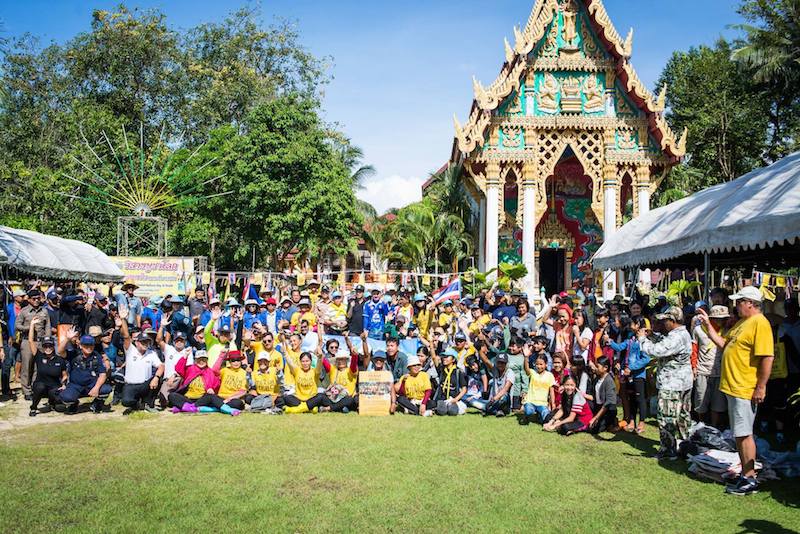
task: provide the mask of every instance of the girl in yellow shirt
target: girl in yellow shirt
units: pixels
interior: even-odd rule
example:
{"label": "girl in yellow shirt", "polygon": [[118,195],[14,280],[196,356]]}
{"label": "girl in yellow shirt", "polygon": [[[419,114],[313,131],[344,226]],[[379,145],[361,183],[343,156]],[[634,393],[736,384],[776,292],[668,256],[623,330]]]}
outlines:
{"label": "girl in yellow shirt", "polygon": [[408,360],[408,374],[404,375],[394,386],[397,394],[397,404],[408,413],[416,415],[431,415],[432,411],[426,410],[427,405],[432,393],[432,386],[430,378],[426,372],[421,371],[422,365],[417,356],[411,356]]}
{"label": "girl in yellow shirt", "polygon": [[329,377],[330,384],[326,391],[321,412],[330,411],[347,413],[357,407],[356,386],[358,375],[358,353],[353,351],[349,354],[345,352],[338,352],[339,346],[337,341],[330,339],[326,345],[327,352],[335,354],[335,367],[331,365],[328,359],[322,354],[322,365]]}
{"label": "girl in yellow shirt", "polygon": [[312,367],[312,354],[304,351],[300,356],[299,366],[295,365],[290,358],[286,359],[286,367],[293,379],[295,390],[294,394],[284,395],[283,400],[287,413],[309,413],[323,404],[325,396],[317,392],[320,386],[320,370],[323,366]]}
{"label": "girl in yellow shirt", "polygon": [[245,406],[244,397],[248,390],[248,386],[247,371],[241,366],[245,356],[239,351],[230,351],[227,356],[228,366],[220,370],[220,387],[217,395],[222,398],[224,403],[236,410],[243,410]]}

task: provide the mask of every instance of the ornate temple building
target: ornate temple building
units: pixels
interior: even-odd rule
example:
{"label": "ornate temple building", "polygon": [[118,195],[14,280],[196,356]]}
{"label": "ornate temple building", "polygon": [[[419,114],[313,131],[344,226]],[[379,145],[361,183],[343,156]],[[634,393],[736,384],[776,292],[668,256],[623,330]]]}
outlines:
{"label": "ornate temple building", "polygon": [[[537,0],[525,28],[514,28],[514,46],[505,41],[505,61],[497,79],[486,87],[473,78],[475,96],[466,123],[455,118],[455,137],[450,163],[463,167],[463,183],[479,215],[479,265],[484,271],[496,267],[499,261],[523,262],[529,271],[526,287],[536,295],[538,287],[545,287],[549,295],[591,272],[589,261],[602,242],[622,224],[623,219],[649,210],[651,196],[663,175],[685,155],[686,132],[678,139],[663,117],[666,87],[656,97],[642,85],[631,63],[633,29],[624,40],[617,33],[601,0]],[[617,288],[614,274],[603,277],[604,294],[613,295]]]}

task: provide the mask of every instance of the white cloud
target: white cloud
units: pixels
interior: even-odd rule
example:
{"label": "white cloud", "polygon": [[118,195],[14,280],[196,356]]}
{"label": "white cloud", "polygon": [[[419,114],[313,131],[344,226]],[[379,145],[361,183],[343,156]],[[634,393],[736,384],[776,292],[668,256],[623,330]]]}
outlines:
{"label": "white cloud", "polygon": [[399,208],[422,199],[421,187],[427,178],[409,177],[394,176],[370,179],[357,194],[358,198],[366,201],[373,205],[380,215],[391,208]]}

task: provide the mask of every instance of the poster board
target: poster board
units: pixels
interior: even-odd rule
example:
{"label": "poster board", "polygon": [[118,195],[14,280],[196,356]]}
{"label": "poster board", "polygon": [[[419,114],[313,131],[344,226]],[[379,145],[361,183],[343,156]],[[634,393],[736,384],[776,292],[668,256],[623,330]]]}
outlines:
{"label": "poster board", "polygon": [[391,373],[387,371],[368,371],[359,373],[358,389],[359,399],[359,415],[366,416],[386,416],[390,415],[391,402],[391,395],[390,391],[393,386],[393,378]]}
{"label": "poster board", "polygon": [[[148,298],[154,295],[165,296],[169,294],[190,294],[196,284],[194,268],[195,262],[195,257],[130,257],[114,256],[109,258],[125,273],[125,281],[133,281],[140,287],[135,292],[136,296]],[[115,290],[119,292],[120,283]]]}

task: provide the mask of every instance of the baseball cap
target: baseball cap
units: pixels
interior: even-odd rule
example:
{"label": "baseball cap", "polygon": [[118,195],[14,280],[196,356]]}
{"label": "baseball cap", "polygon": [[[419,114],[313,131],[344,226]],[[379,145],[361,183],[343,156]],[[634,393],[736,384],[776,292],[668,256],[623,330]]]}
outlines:
{"label": "baseball cap", "polygon": [[413,302],[425,301],[426,297],[426,296],[424,293],[420,292],[415,295],[413,300],[415,301]]}
{"label": "baseball cap", "polygon": [[337,298],[341,298],[342,296],[341,292],[337,291],[334,291],[331,296],[331,298],[335,299]]}
{"label": "baseball cap", "polygon": [[264,351],[260,351],[257,356],[256,361],[260,361],[265,360],[269,361],[270,360],[270,356],[268,352]]}
{"label": "baseball cap", "polygon": [[706,301],[702,300],[697,300],[699,301],[695,302],[694,307],[695,310],[703,308],[708,309],[708,304]]}
{"label": "baseball cap", "polygon": [[179,303],[182,304],[184,303],[183,297],[179,295],[177,295],[171,297],[170,302],[173,304]]}
{"label": "baseball cap", "polygon": [[186,340],[186,336],[184,332],[180,331],[179,331],[174,335],[174,339],[181,339]]}
{"label": "baseball cap", "polygon": [[303,298],[299,301],[298,306],[306,306],[310,307],[311,305],[311,303],[310,299],[307,298]]}
{"label": "baseball cap", "polygon": [[81,345],[90,346],[94,346],[95,344],[95,338],[90,335],[85,335],[81,336],[80,341],[79,341]]}
{"label": "baseball cap", "polygon": [[218,333],[223,334],[230,335],[231,333],[231,329],[229,325],[223,325],[218,329]]}
{"label": "baseball cap", "polygon": [[374,352],[372,356],[373,359],[381,359],[385,360],[387,357],[386,352],[382,350],[377,350],[379,351]]}
{"label": "baseball cap", "polygon": [[459,342],[467,341],[465,340],[467,339],[463,332],[457,332],[454,337],[454,341]]}
{"label": "baseball cap", "polygon": [[246,305],[244,306],[254,305],[258,306],[258,302],[254,299],[247,299],[244,304]]}
{"label": "baseball cap", "polygon": [[740,299],[744,299],[751,300],[757,302],[762,302],[762,295],[759,289],[753,286],[746,286],[737,292],[729,296],[729,299],[735,301]]}
{"label": "baseball cap", "polygon": [[508,363],[508,358],[506,354],[499,354],[496,358],[496,363]]}
{"label": "baseball cap", "polygon": [[285,302],[292,302],[292,299],[288,296],[284,296],[281,300],[281,304]]}
{"label": "baseball cap", "polygon": [[52,301],[58,298],[58,294],[53,290],[52,290],[47,293],[47,299]]}
{"label": "baseball cap", "polygon": [[30,298],[42,297],[42,292],[38,289],[35,289],[35,288],[28,291],[27,296]]}
{"label": "baseball cap", "polygon": [[226,360],[243,360],[244,356],[240,351],[236,350],[233,350],[228,352]]}
{"label": "baseball cap", "polygon": [[674,306],[670,306],[662,313],[655,315],[655,319],[660,320],[665,320],[669,319],[679,323],[683,321],[683,313],[680,307]]}
{"label": "baseball cap", "polygon": [[445,306],[451,306],[453,305],[453,301],[449,299],[448,299],[443,302],[444,307]]}
{"label": "baseball cap", "polygon": [[421,363],[419,359],[416,355],[411,355],[413,356],[408,357],[407,364],[406,368],[409,368],[416,365],[421,365]]}
{"label": "baseball cap", "polygon": [[363,285],[359,284],[355,286],[355,291],[359,291],[363,292],[365,289]]}
{"label": "baseball cap", "polygon": [[211,306],[221,304],[220,299],[216,297],[213,297],[209,302],[209,306]]}
{"label": "baseball cap", "polygon": [[41,339],[40,344],[43,345],[50,345],[54,346],[56,345],[56,341],[54,337],[52,336],[45,336]]}
{"label": "baseball cap", "polygon": [[442,357],[446,357],[448,356],[453,358],[456,359],[458,358],[458,353],[452,348],[448,348],[442,353]]}
{"label": "baseball cap", "polygon": [[499,289],[495,292],[495,296],[500,297],[504,297],[506,293],[505,292],[504,290],[500,289]]}
{"label": "baseball cap", "polygon": [[97,337],[102,335],[103,331],[101,326],[97,325],[93,325],[88,328],[87,334],[93,337]]}
{"label": "baseball cap", "polygon": [[268,305],[276,305],[277,303],[275,299],[273,298],[269,298],[265,300],[265,304]]}
{"label": "baseball cap", "polygon": [[208,359],[208,355],[206,351],[204,350],[197,350],[194,356],[194,360],[201,359]]}
{"label": "baseball cap", "polygon": [[146,342],[148,343],[152,341],[151,339],[146,332],[140,332],[136,334],[135,334],[133,339],[136,341],[145,343]]}

